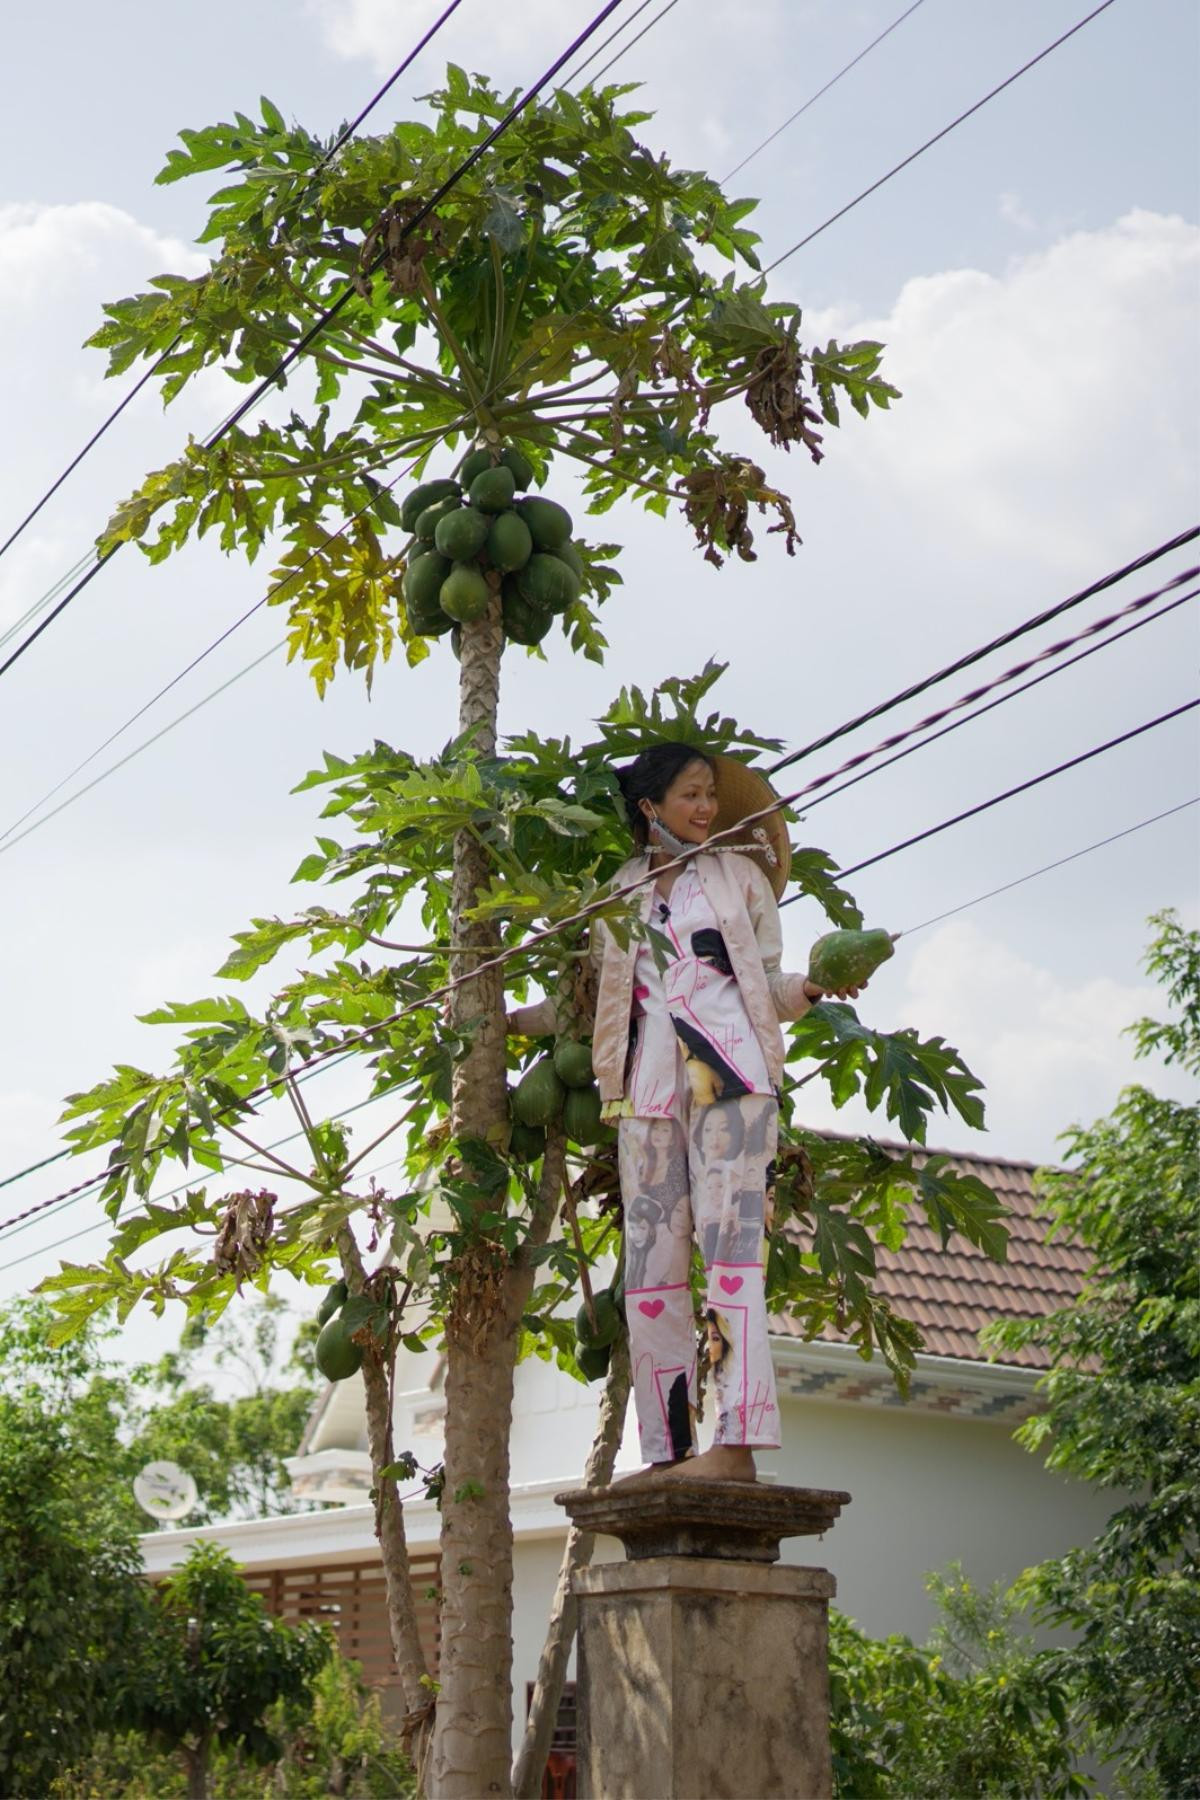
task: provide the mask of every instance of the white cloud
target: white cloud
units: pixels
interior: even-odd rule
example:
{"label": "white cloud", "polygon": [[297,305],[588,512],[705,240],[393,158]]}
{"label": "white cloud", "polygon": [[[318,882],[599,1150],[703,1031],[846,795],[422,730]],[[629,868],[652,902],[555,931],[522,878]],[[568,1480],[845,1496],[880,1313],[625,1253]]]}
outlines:
{"label": "white cloud", "polygon": [[1194,510],[1200,375],[1195,315],[1200,257],[1200,229],[1178,217],[1134,210],[1103,230],[1071,232],[1046,249],[1017,257],[1001,276],[962,268],[908,280],[886,319],[851,319],[844,310],[808,318],[815,337],[828,330],[885,341],[887,375],[905,396],[887,421],[876,420],[841,451],[851,453],[860,477],[903,502],[916,529],[974,542],[982,552],[1032,554],[1051,569],[1102,566],[1107,548],[1145,540],[1165,519],[1187,519]]}
{"label": "white cloud", "polygon": [[999,196],[998,209],[1000,218],[1023,232],[1035,232],[1038,228],[1037,219],[1024,207],[1018,194],[1011,191],[1005,191]]}
{"label": "white cloud", "polygon": [[[418,8],[409,0],[309,0],[308,11],[316,18],[328,46],[343,58],[364,58],[380,71],[396,66],[443,9],[441,0],[423,0]],[[563,0],[525,0],[521,7],[495,8],[488,14],[486,32],[481,34],[477,22],[450,21],[430,51],[435,66],[450,58],[480,68],[502,81],[509,72],[497,72],[497,55],[506,56],[514,50],[521,52],[525,77],[532,80],[532,71],[524,67],[535,44],[559,46],[569,40],[570,21],[564,22]],[[580,12],[579,27],[591,16]]]}
{"label": "white cloud", "polygon": [[[58,205],[45,205],[24,202],[0,204],[0,306],[6,311],[29,310],[39,313],[68,287],[75,292],[90,284],[89,278],[114,259],[134,261],[150,275],[167,270],[192,275],[206,268],[208,259],[175,238],[162,236],[117,207],[97,200]],[[64,284],[63,275],[69,269],[71,280]]]}

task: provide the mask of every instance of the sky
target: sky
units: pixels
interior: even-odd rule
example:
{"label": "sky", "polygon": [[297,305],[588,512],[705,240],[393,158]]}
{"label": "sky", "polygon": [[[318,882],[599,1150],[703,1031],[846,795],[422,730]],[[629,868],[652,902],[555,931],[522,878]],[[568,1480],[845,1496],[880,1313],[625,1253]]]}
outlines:
{"label": "sky", "polygon": [[[757,730],[800,745],[1196,522],[1198,455],[1196,12],[1167,0],[1117,0],[1074,39],[774,272],[769,292],[804,307],[804,342],[879,337],[900,403],[830,434],[821,468],[773,451],[739,418],[728,429],[793,496],[804,545],[791,561],[772,539],[754,565],[705,566],[682,527],[622,506],[594,534],[620,538],[625,586],[603,613],[610,655],[599,670],[548,639],[549,663],[506,657],[501,727],[580,735],[619,689],[729,661],[716,699]],[[231,931],[298,903],[290,879],[317,822],[313,799],[288,793],[326,748],[349,754],[377,736],[429,754],[450,735],[457,669],[444,644],[415,672],[394,661],[372,695],[343,675],[322,703],[302,672],[272,655],[55,818],[49,809],[269,651],[282,635],[280,615],[265,608],[32,817],[28,837],[3,834],[262,593],[264,576],[202,543],[154,569],[132,550],[115,559],[0,683],[0,915],[5,1029],[0,1055],[0,1179],[57,1150],[61,1101],[123,1059],[158,1067],[170,1045],[135,1016],[161,1001],[210,993]],[[83,345],[103,305],[163,271],[196,272],[208,184],[153,182],[177,131],[255,108],[260,93],[321,134],[356,113],[436,12],[401,0],[209,1],[162,8],[127,0],[97,10],[70,0],[8,21],[0,144],[0,542],[126,390]],[[1048,1161],[1065,1126],[1103,1114],[1135,1075],[1182,1095],[1178,1076],[1134,1064],[1123,1027],[1158,1003],[1141,966],[1151,912],[1172,905],[1196,923],[1196,808],[934,925],[924,922],[1198,793],[1195,713],[864,872],[853,884],[869,923],[908,933],[860,1006],[870,1023],[945,1035],[987,1086],[987,1134],[935,1117],[930,1143],[997,1156]],[[767,260],[781,254],[1083,15],[1081,0],[924,0],[916,12],[732,180],[733,193],[754,196]],[[808,814],[794,835],[849,865],[1193,697],[1197,643],[1195,602]],[[722,176],[903,10],[899,0],[742,0],[736,25],[716,0],[680,0],[612,73],[644,84],[644,140],[677,162]],[[209,371],[165,411],[149,387],[0,563],[0,632],[85,554],[116,500],[220,419],[241,391]],[[507,10],[467,1],[370,123],[412,115],[449,57],[513,85],[534,79],[592,14],[580,0],[535,0]],[[2,1238],[3,1297],[105,1244],[87,1198]],[[1122,604],[1185,566],[1179,554],[930,696],[940,703]],[[96,1160],[53,1167],[0,1190],[3,1219],[91,1173]],[[845,739],[803,771],[820,774],[925,711],[920,701]],[[816,1082],[804,1091],[809,1124],[892,1134],[857,1106],[835,1112]],[[789,967],[801,967],[822,921],[807,901],[784,912]],[[340,1070],[322,1082],[331,1108],[358,1097]],[[126,1336],[139,1351],[155,1333],[135,1316]]]}

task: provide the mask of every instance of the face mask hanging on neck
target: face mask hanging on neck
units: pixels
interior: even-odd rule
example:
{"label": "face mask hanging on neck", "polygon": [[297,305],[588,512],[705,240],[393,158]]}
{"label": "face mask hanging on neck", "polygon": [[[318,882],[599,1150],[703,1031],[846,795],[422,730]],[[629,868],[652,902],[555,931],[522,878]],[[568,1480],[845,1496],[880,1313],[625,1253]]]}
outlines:
{"label": "face mask hanging on neck", "polygon": [[680,839],[664,825],[656,813],[649,823],[649,836],[652,844],[675,856],[699,850],[702,846]]}

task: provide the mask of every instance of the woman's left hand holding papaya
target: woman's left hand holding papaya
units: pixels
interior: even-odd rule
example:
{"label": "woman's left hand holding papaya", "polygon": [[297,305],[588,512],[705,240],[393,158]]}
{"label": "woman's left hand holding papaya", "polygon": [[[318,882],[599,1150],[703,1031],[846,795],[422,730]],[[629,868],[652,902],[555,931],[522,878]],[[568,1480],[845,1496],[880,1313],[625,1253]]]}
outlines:
{"label": "woman's left hand holding papaya", "polygon": [[842,1000],[857,998],[867,984],[864,980],[860,985],[836,990],[823,988],[806,978],[803,991],[806,997],[813,1005],[826,998],[835,997]]}

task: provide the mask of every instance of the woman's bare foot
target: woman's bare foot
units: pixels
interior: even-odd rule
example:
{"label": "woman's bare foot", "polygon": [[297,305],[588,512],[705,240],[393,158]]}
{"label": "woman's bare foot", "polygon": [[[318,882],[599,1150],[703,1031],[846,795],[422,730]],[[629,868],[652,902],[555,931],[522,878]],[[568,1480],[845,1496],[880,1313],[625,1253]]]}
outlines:
{"label": "woman's bare foot", "polygon": [[610,1485],[628,1485],[648,1481],[656,1478],[676,1466],[670,1462],[650,1463],[645,1467],[630,1474],[618,1478]]}
{"label": "woman's bare foot", "polygon": [[757,1475],[752,1451],[744,1446],[727,1445],[712,1448],[700,1454],[671,1465],[662,1471],[661,1479],[738,1481],[748,1483],[756,1483]]}

